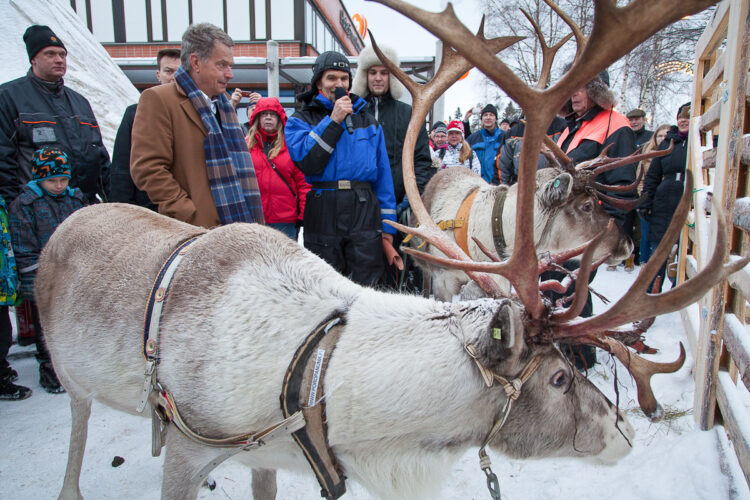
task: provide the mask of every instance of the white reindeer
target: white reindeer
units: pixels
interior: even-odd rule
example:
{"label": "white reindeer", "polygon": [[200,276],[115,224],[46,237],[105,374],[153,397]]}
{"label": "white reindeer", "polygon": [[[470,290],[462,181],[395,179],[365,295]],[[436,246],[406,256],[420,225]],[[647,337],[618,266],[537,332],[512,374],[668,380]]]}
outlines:
{"label": "white reindeer", "polygon": [[[135,415],[143,384],[142,325],[146,300],[159,267],[179,242],[193,235],[201,235],[189,248],[175,275],[161,321],[159,381],[170,391],[188,426],[204,436],[218,438],[262,429],[282,419],[278,401],[282,378],[296,348],[317,324],[336,313],[346,320],[325,379],[329,442],[346,475],[382,498],[419,498],[435,492],[451,466],[470,447],[480,445],[503,408],[507,396],[500,385],[488,389],[464,344],[475,344],[479,360],[492,371],[512,379],[533,356],[541,356],[541,365],[525,385],[504,426],[489,446],[511,457],[590,456],[612,461],[629,452],[633,429],[598,390],[571,367],[551,344],[527,345],[517,307],[513,302],[485,299],[459,304],[441,303],[417,297],[383,293],[354,284],[336,273],[329,265],[274,230],[257,225],[235,224],[206,231],[130,205],[110,204],[84,208],[59,226],[41,256],[37,280],[37,300],[56,372],[70,396],[73,418],[68,466],[60,498],[81,498],[78,484],[92,399]],[[223,450],[195,444],[171,425],[167,432],[162,499],[196,498],[198,488],[189,479]],[[285,436],[236,458],[253,468],[310,471],[309,466],[292,438]],[[492,337],[495,326],[505,332],[500,341]]]}

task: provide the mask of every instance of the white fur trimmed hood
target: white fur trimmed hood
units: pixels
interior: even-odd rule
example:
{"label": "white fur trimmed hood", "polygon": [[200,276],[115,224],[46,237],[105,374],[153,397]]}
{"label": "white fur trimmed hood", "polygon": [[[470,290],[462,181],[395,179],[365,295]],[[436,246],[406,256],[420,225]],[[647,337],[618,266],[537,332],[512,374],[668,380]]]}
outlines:
{"label": "white fur trimmed hood", "polygon": [[[369,95],[369,91],[367,87],[367,72],[372,66],[382,65],[382,63],[371,46],[366,46],[359,55],[357,69],[352,83],[351,92],[364,98]],[[398,101],[403,94],[405,89],[402,83],[391,73],[389,80],[389,87],[391,96]],[[395,64],[399,65],[400,61],[396,52],[393,48],[383,45],[379,45],[382,52],[387,58]]]}

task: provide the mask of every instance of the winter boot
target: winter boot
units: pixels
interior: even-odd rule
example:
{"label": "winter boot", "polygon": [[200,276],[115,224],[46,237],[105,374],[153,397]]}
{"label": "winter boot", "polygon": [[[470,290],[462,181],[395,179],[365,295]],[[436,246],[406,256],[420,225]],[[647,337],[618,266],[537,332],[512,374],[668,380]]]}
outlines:
{"label": "winter boot", "polygon": [[626,259],[624,268],[626,272],[632,272],[634,269],[634,260],[635,258],[633,254],[632,254]]}
{"label": "winter boot", "polygon": [[13,383],[13,375],[9,375],[0,380],[0,400],[5,400],[9,401],[25,399],[31,396],[32,392],[30,388],[24,386],[20,386]]}
{"label": "winter boot", "polygon": [[51,362],[42,362],[39,369],[40,375],[40,385],[48,392],[54,394],[64,393],[66,392],[60,383],[57,377]]}

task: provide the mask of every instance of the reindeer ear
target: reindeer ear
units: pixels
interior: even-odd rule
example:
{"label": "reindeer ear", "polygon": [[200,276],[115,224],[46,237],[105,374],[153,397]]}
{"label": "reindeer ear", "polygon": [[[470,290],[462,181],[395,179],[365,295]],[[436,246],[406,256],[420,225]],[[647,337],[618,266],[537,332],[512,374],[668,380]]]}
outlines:
{"label": "reindeer ear", "polygon": [[499,303],[498,307],[489,326],[488,355],[491,359],[505,359],[515,354],[519,354],[524,345],[523,334],[523,327],[518,307],[509,299],[501,299]]}
{"label": "reindeer ear", "polygon": [[559,206],[566,200],[572,190],[573,180],[570,174],[564,172],[551,179],[543,183],[537,191],[537,196],[542,206],[547,209]]}

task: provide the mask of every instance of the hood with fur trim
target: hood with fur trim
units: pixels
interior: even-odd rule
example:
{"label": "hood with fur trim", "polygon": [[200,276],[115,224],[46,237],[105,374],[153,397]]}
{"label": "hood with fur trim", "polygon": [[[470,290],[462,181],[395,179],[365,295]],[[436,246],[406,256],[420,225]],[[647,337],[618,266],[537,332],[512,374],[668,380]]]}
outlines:
{"label": "hood with fur trim", "polygon": [[[367,72],[372,66],[382,65],[382,63],[371,46],[366,46],[359,55],[357,70],[351,88],[352,92],[365,98],[369,95],[369,91],[367,87]],[[402,83],[392,74],[389,76],[389,90],[392,97],[397,100],[402,96],[405,89]],[[401,63],[394,48],[384,45],[379,45],[382,52],[389,60],[398,66]]]}

